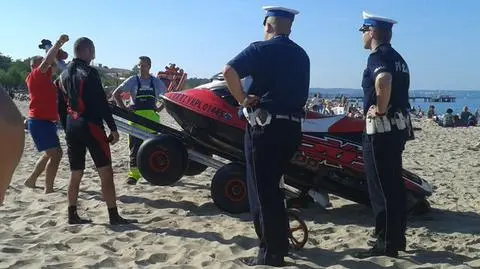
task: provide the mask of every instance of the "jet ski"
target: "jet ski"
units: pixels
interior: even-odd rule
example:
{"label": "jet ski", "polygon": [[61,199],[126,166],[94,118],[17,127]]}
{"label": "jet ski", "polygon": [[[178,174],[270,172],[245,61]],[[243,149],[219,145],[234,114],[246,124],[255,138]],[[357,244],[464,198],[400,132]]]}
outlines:
{"label": "jet ski", "polygon": [[[365,124],[364,120],[341,115],[325,115],[308,110],[302,123],[303,141],[291,161],[283,178],[284,185],[289,199],[287,204],[291,207],[305,207],[315,202],[325,207],[330,207],[329,196],[331,194],[365,205],[370,205],[363,164],[361,140]],[[244,136],[247,121],[239,116],[238,112],[241,107],[230,93],[221,73],[212,77],[211,82],[187,90],[166,93],[162,98],[166,110],[183,129],[182,143],[189,149],[198,151],[207,156],[217,155],[230,162],[219,167],[212,180],[211,191],[213,201],[220,208],[231,213],[248,212],[249,208],[245,179]],[[407,211],[413,214],[422,214],[430,210],[430,205],[427,199],[432,193],[432,187],[428,182],[412,172],[404,169],[402,174],[407,194]],[[198,161],[189,161],[181,175],[193,175],[203,172],[208,165],[205,165]],[[248,89],[252,83],[251,76],[241,80],[244,89]]]}

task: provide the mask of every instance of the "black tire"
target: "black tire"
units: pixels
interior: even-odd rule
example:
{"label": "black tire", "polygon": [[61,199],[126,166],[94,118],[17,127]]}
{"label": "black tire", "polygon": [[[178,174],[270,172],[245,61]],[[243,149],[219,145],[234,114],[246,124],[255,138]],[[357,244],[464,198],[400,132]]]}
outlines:
{"label": "black tire", "polygon": [[223,166],[216,172],[212,180],[211,187],[211,194],[214,204],[220,209],[233,214],[236,214],[249,212],[249,206],[247,189],[245,171],[246,169],[244,165],[236,163],[231,163]]}
{"label": "black tire", "polygon": [[145,140],[139,148],[137,156],[137,166],[143,178],[152,184],[162,186],[170,185],[178,181],[183,176],[186,166],[188,155],[184,145],[176,138],[166,135],[159,135],[159,136]]}

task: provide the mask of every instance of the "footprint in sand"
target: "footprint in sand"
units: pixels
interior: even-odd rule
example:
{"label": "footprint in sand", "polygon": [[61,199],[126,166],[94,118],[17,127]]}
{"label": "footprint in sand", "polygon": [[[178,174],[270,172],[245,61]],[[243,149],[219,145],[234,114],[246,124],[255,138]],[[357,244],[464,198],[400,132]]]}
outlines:
{"label": "footprint in sand", "polygon": [[202,267],[207,267],[211,265],[212,263],[212,261],[203,261],[201,264]]}
{"label": "footprint in sand", "polygon": [[55,227],[57,224],[57,222],[53,220],[49,220],[40,225],[40,228],[51,227]]}
{"label": "footprint in sand", "polygon": [[137,234],[139,233],[133,232],[127,232],[126,235],[131,238],[136,238],[141,235]]}
{"label": "footprint in sand", "polygon": [[79,233],[82,229],[82,228],[79,224],[78,226],[76,225],[74,226],[67,226],[65,229],[65,231],[70,232],[74,234],[75,234]]}
{"label": "footprint in sand", "polygon": [[108,257],[91,266],[87,266],[87,267],[92,268],[107,268],[109,267],[118,268],[117,265],[113,259],[109,257]]}
{"label": "footprint in sand", "polygon": [[128,242],[132,241],[130,237],[126,236],[128,237],[123,236],[121,237],[117,237],[116,240],[120,242]]}
{"label": "footprint in sand", "polygon": [[116,249],[112,246],[107,243],[104,243],[100,245],[101,247],[105,248],[105,249],[110,251],[113,252],[117,252],[117,249]]}
{"label": "footprint in sand", "polygon": [[162,263],[166,261],[167,261],[168,255],[164,253],[156,253],[151,255],[146,259],[144,259],[135,261],[136,264],[141,266],[145,266],[158,263]]}
{"label": "footprint in sand", "polygon": [[156,263],[165,262],[167,259],[168,255],[164,253],[154,253],[156,254],[152,254],[148,259],[149,263],[153,264]]}
{"label": "footprint in sand", "polygon": [[39,210],[41,211],[37,211],[34,213],[26,215],[27,218],[38,217],[38,216],[42,216],[47,214],[47,211],[43,210]]}
{"label": "footprint in sand", "polygon": [[159,222],[164,220],[166,218],[159,216],[155,216],[157,217],[154,217],[150,220],[145,223],[149,224],[155,222]]}
{"label": "footprint in sand", "polygon": [[8,247],[4,247],[3,249],[2,247],[2,251],[3,253],[16,254],[21,253],[24,251],[21,249]]}
{"label": "footprint in sand", "polygon": [[68,244],[64,243],[53,243],[55,244],[50,244],[51,246],[60,251],[67,251],[71,250],[71,248]]}
{"label": "footprint in sand", "polygon": [[15,269],[13,268],[27,268],[32,266],[32,265],[41,263],[42,262],[38,259],[25,259],[23,260],[19,260],[17,261],[12,265],[7,268]]}

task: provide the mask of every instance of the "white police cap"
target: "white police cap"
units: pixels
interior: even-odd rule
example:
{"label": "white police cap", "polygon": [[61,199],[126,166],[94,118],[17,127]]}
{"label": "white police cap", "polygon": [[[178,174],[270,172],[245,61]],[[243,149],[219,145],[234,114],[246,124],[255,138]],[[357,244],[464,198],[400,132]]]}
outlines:
{"label": "white police cap", "polygon": [[292,20],[293,22],[295,15],[299,14],[299,11],[292,9],[287,8],[278,6],[264,6],[263,9],[266,10],[266,17],[274,16],[275,17],[284,17]]}
{"label": "white police cap", "polygon": [[394,20],[389,18],[376,15],[370,14],[364,11],[362,13],[362,17],[364,21],[361,29],[367,27],[374,27],[383,28],[391,30],[392,26],[398,22]]}

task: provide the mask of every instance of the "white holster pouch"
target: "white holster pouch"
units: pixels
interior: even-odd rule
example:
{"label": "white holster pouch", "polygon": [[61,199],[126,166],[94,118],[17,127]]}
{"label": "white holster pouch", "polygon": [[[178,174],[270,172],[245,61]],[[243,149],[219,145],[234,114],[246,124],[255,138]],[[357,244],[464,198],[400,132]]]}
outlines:
{"label": "white holster pouch", "polygon": [[385,116],[377,116],[373,117],[367,117],[366,120],[366,133],[370,135],[378,133],[383,133],[390,132],[391,130],[391,124],[389,119]]}
{"label": "white holster pouch", "polygon": [[403,129],[407,128],[407,120],[403,114],[404,113],[399,112],[395,112],[394,114],[394,118],[393,119],[396,126],[397,126],[398,130],[405,130]]}
{"label": "white holster pouch", "polygon": [[263,127],[271,123],[272,115],[266,110],[258,108],[253,111],[249,112],[247,108],[243,107],[242,111],[247,120],[249,124],[253,127],[258,125]]}

